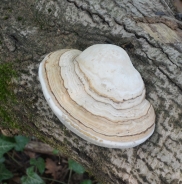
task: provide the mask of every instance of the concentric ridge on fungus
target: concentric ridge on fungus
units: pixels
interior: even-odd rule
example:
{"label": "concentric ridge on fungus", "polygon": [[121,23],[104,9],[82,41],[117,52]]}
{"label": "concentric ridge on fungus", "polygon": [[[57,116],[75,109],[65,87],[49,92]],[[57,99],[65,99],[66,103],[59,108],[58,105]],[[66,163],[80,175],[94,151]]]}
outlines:
{"label": "concentric ridge on fungus", "polygon": [[137,146],[137,145],[142,143],[152,135],[155,125],[155,114],[153,108],[145,98],[145,87],[142,79],[139,73],[133,66],[127,53],[121,48],[117,46],[108,44],[98,44],[90,47],[82,52],[74,49],[66,50],[66,49],[53,52],[47,55],[41,63],[39,69],[39,76],[45,98],[53,111],[62,123],[69,129],[84,139],[96,145],[112,148],[125,148]]}

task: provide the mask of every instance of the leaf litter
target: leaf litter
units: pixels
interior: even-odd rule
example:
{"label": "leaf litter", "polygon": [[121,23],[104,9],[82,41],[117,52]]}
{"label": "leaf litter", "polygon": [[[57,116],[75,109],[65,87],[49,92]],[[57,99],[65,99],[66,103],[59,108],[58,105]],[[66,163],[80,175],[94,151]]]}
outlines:
{"label": "leaf litter", "polygon": [[[50,154],[36,152],[33,150],[24,150],[22,151],[21,142],[18,148],[11,150],[4,154],[0,161],[2,160],[3,163],[0,162],[4,171],[8,170],[7,172],[9,179],[6,179],[6,175],[3,175],[4,179],[2,180],[7,184],[35,184],[33,183],[40,184],[60,184],[58,183],[67,184],[98,184],[93,177],[89,176],[89,175],[82,166],[74,161],[67,158],[61,155],[57,154]],[[8,149],[3,146],[3,150]],[[10,144],[9,147],[13,147]]]}

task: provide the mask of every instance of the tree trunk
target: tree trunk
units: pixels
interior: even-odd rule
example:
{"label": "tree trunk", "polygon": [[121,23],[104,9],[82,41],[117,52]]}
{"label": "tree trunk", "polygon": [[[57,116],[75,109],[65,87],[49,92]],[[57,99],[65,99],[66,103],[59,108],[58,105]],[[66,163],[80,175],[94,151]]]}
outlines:
{"label": "tree trunk", "polygon": [[[127,183],[176,184],[182,182],[182,169],[181,165],[182,161],[182,124],[181,120],[182,116],[182,30],[182,23],[176,19],[174,10],[173,1],[156,0],[67,0],[0,0],[0,63],[12,62],[19,74],[15,82],[14,90],[17,100],[15,105],[9,100],[7,104],[8,112],[11,112],[13,117],[13,123],[5,124],[11,128],[16,128],[21,133],[38,137],[83,164],[88,170],[92,174],[102,183],[115,184]],[[95,43],[110,43],[118,45],[127,51],[135,67],[141,74],[145,83],[147,92],[146,97],[154,107],[156,115],[156,128],[154,133],[150,139],[141,145],[134,148],[120,150],[103,148],[91,144],[83,140],[65,128],[52,112],[44,98],[38,78],[38,67],[40,62],[45,54],[59,49],[68,48],[74,48],[82,50]],[[5,127],[3,117],[2,116],[0,125]]]}

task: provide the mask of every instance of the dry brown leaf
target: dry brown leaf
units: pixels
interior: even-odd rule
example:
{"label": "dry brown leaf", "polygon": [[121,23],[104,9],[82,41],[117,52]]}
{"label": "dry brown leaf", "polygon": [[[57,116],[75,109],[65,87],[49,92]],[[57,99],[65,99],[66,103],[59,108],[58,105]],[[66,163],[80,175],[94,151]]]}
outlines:
{"label": "dry brown leaf", "polygon": [[12,178],[11,179],[9,182],[9,184],[12,183],[16,184],[14,183],[20,183],[20,177],[18,176],[16,176]]}
{"label": "dry brown leaf", "polygon": [[36,153],[31,151],[24,151],[25,154],[31,158],[36,158]]}
{"label": "dry brown leaf", "polygon": [[47,158],[46,161],[46,169],[48,169],[44,172],[47,174],[51,174],[53,178],[54,179],[58,179],[59,176],[61,171],[62,167],[61,165],[57,165],[57,163],[51,159],[49,158]]}

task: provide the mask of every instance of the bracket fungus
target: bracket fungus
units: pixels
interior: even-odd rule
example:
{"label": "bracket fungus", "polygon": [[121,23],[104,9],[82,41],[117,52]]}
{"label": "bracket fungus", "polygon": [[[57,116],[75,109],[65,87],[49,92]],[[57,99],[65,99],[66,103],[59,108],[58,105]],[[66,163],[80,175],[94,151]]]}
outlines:
{"label": "bracket fungus", "polygon": [[91,46],[82,52],[74,49],[64,49],[53,52],[47,55],[41,63],[39,69],[39,77],[44,95],[50,107],[62,123],[69,129],[82,138],[94,144],[105,147],[112,148],[127,148],[136,146],[142,143],[152,135],[155,125],[155,115],[153,107],[145,98],[145,86],[140,74],[133,66],[127,53],[121,48],[117,46],[109,44],[99,44]]}

